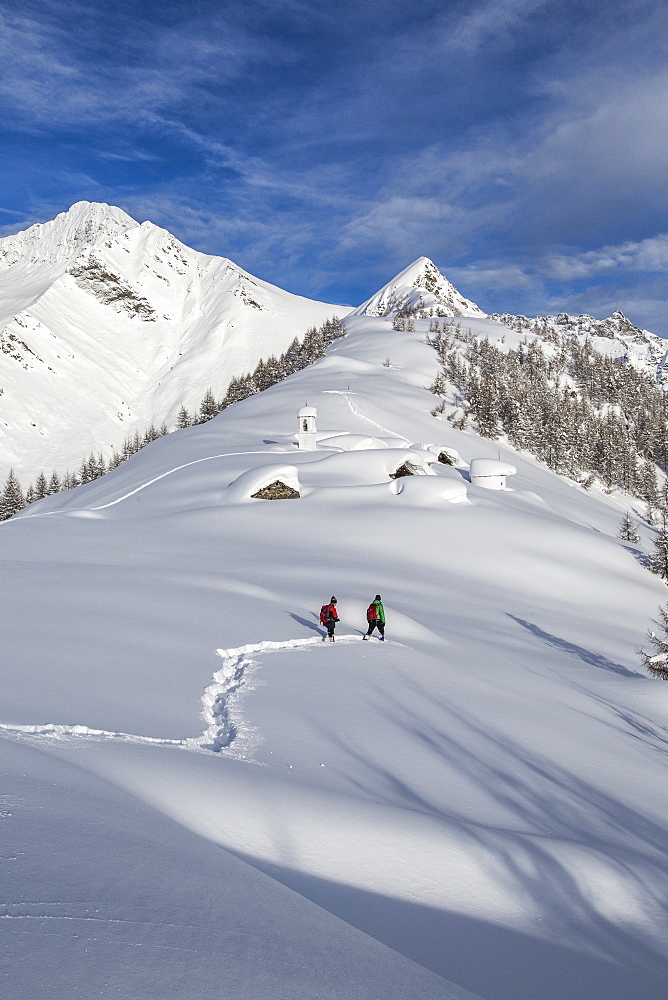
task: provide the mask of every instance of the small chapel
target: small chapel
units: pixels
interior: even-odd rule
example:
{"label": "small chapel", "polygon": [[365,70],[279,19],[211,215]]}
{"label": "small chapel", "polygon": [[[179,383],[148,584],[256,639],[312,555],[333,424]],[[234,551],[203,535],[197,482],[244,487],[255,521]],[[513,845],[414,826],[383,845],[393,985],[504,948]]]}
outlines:
{"label": "small chapel", "polygon": [[316,424],[317,410],[307,404],[299,409],[298,414],[298,446],[299,450],[316,450],[317,445],[316,436]]}

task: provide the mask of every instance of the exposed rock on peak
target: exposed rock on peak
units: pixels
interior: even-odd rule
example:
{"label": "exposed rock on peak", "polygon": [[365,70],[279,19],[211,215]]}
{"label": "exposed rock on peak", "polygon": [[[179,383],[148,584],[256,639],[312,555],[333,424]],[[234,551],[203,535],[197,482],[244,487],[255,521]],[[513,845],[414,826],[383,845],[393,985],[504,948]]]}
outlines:
{"label": "exposed rock on peak", "polygon": [[372,297],[355,310],[356,315],[382,316],[409,310],[423,311],[429,315],[481,317],[486,315],[476,304],[465,298],[439,270],[429,258],[422,256],[398,274]]}

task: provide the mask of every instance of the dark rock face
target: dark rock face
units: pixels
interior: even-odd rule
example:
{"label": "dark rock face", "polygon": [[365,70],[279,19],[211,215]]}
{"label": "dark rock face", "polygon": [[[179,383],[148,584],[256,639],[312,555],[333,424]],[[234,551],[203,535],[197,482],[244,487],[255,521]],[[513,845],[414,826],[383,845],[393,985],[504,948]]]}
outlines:
{"label": "dark rock face", "polygon": [[416,474],[405,464],[403,464],[393,473],[390,474],[390,478],[393,479],[409,476]]}

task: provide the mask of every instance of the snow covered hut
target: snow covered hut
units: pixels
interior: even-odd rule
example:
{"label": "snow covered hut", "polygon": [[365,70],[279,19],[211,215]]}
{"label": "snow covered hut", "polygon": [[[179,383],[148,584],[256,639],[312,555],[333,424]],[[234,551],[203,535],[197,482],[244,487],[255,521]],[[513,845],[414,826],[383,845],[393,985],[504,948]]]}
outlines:
{"label": "snow covered hut", "polygon": [[469,472],[471,484],[489,489],[502,490],[506,488],[506,476],[517,474],[516,468],[508,463],[499,460],[485,459],[473,459],[470,464]]}
{"label": "snow covered hut", "polygon": [[315,408],[305,405],[298,410],[298,446],[299,450],[316,450],[316,422],[317,412]]}

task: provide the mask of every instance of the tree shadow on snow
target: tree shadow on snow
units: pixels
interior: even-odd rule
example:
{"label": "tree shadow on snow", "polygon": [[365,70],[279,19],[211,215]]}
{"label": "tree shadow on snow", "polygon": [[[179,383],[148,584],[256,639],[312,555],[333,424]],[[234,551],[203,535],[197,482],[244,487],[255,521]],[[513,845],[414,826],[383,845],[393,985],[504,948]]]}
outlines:
{"label": "tree shadow on snow", "polygon": [[593,652],[558,636],[553,635],[534,624],[507,612],[510,618],[537,638],[549,645],[562,650],[577,657],[589,665],[615,673],[622,676],[636,679],[644,675],[629,669],[623,665],[610,660],[601,654]]}
{"label": "tree shadow on snow", "polygon": [[[577,851],[573,860],[552,849],[554,843],[581,845],[605,858],[621,832],[627,845],[612,852],[611,869],[622,870],[646,900],[654,899],[658,922],[665,918],[665,828],[618,797],[595,786],[541,750],[448,703],[414,678],[403,680],[413,697],[381,687],[375,689],[376,706],[385,717],[414,740],[418,771],[374,758],[341,735],[338,740],[347,780],[365,797],[426,815],[456,833],[462,855],[492,874],[501,894],[524,902],[549,940],[532,937],[529,922],[524,930],[441,910],[375,896],[344,886],[320,884],[315,894],[307,877],[293,872],[287,884],[409,957],[491,1000],[588,1000],[599,996],[611,1000],[667,1000],[661,989],[668,975],[667,958],[636,929],[606,915],[583,882]],[[443,790],[436,784],[427,792],[421,773],[425,764],[428,772],[443,765]],[[447,795],[448,779],[454,773],[461,778],[465,800]],[[412,706],[427,697],[435,711],[431,720]],[[479,800],[483,806],[467,816],[465,801]],[[326,734],[337,745],[335,722]],[[497,803],[489,820],[485,800]],[[636,872],[638,853],[648,855]]]}
{"label": "tree shadow on snow", "polygon": [[[665,1000],[665,982],[659,962],[652,970],[623,966],[594,954],[580,952],[569,946],[543,940],[528,933],[489,921],[364,890],[265,862],[239,852],[230,852],[365,933],[422,966],[486,1000],[590,1000],[603,997],[607,1000],[627,1000],[642,996],[647,1000]],[[444,1000],[459,994],[450,991],[444,983]]]}
{"label": "tree shadow on snow", "polygon": [[645,569],[650,569],[651,563],[651,558],[639,548],[628,545],[624,545],[623,548],[632,555],[635,560]]}

